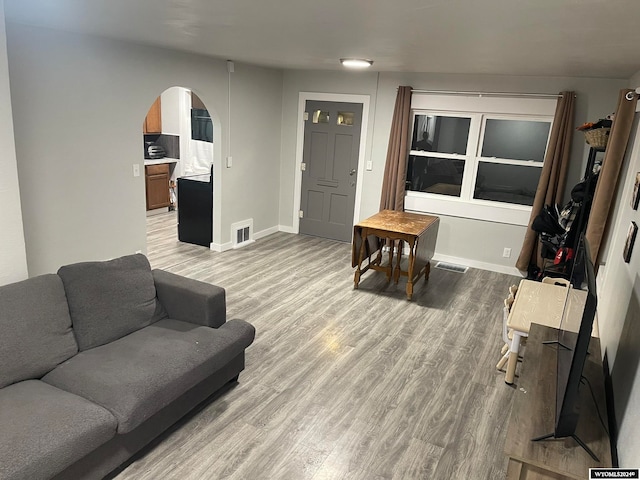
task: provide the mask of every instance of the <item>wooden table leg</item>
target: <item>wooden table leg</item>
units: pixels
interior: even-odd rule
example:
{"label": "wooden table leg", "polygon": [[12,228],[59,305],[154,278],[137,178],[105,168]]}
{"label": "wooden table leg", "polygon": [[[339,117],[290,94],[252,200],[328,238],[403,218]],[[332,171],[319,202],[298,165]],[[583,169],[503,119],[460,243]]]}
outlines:
{"label": "wooden table leg", "polygon": [[368,240],[366,233],[366,229],[362,229],[361,234],[360,232],[361,238],[361,243],[360,248],[358,254],[358,261],[355,272],[354,277],[354,289],[358,289],[359,283],[361,276],[362,272],[361,271],[361,267],[363,260],[364,251],[366,251],[365,244]]}
{"label": "wooden table leg", "polygon": [[505,378],[505,383],[512,385],[514,381],[515,375],[516,365],[517,367],[518,354],[521,337],[516,331],[513,331],[513,336],[511,344]]}
{"label": "wooden table leg", "polygon": [[427,262],[426,266],[425,267],[425,283],[429,280],[430,270],[430,262]]}
{"label": "wooden table leg", "polygon": [[387,282],[390,282],[393,275],[393,266],[394,246],[394,242],[393,240],[385,239],[385,245],[388,246],[389,250],[389,254],[388,267],[385,273],[386,273]]}
{"label": "wooden table leg", "polygon": [[409,246],[408,275],[408,279],[406,289],[407,297],[408,301],[412,299],[413,289],[413,277],[415,258],[414,251],[415,243],[415,239],[408,240]]}
{"label": "wooden table leg", "polygon": [[[393,275],[394,279],[394,283],[397,285],[399,283],[399,279],[401,274],[401,263],[403,251],[403,241],[398,239],[397,244],[397,253],[396,258],[397,256],[396,264]],[[395,240],[393,245],[395,248]]]}

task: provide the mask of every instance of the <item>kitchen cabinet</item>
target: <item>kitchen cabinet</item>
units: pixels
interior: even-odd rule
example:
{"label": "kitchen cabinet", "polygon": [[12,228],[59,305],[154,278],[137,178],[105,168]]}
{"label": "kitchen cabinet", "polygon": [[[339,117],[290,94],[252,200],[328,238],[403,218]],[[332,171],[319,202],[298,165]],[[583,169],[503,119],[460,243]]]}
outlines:
{"label": "kitchen cabinet", "polygon": [[147,210],[151,210],[170,206],[169,182],[170,178],[170,167],[168,163],[163,164],[145,166],[146,203]]}
{"label": "kitchen cabinet", "polygon": [[159,96],[155,101],[149,110],[145,119],[143,127],[143,134],[158,134],[162,133],[162,127],[161,104],[161,97]]}

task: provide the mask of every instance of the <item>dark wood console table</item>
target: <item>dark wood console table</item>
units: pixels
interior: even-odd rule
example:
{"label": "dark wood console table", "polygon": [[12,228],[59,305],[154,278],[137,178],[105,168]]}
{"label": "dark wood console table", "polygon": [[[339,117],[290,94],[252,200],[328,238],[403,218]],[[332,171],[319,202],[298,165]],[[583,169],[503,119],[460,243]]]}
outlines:
{"label": "dark wood console table", "polygon": [[[543,480],[588,479],[588,468],[606,468],[611,466],[611,453],[609,439],[598,417],[596,407],[586,384],[580,388],[580,416],[576,433],[601,461],[597,462],[571,438],[534,442],[530,439],[554,431],[556,400],[556,345],[542,345],[542,341],[557,339],[557,329],[533,323],[530,328],[525,359],[523,365],[509,423],[505,447],[505,452],[509,459],[507,479],[512,480],[536,479]],[[591,383],[603,420],[607,423],[607,416],[604,389],[604,378],[599,340],[592,336],[583,374]]]}
{"label": "dark wood console table", "polygon": [[[354,225],[352,253],[352,266],[356,268],[354,279],[354,288],[358,288],[361,275],[369,269],[384,271],[387,275],[388,282],[393,277],[396,284],[401,276],[408,276],[406,289],[407,299],[411,300],[413,292],[413,284],[418,281],[423,274],[428,279],[430,268],[430,261],[434,254],[440,217],[412,213],[388,210],[384,210]],[[409,249],[408,267],[406,271],[402,270],[400,264],[402,258],[403,242],[407,242]],[[383,264],[382,249],[388,239],[391,243],[388,263]],[[394,245],[397,241],[397,258],[395,268],[393,260]],[[363,266],[365,259],[367,264]]]}

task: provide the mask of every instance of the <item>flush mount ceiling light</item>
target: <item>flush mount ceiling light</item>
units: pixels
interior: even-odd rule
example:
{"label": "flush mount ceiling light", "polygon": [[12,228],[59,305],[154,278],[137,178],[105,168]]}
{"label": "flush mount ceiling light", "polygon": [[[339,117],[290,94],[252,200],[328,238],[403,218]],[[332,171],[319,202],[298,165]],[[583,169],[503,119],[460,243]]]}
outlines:
{"label": "flush mount ceiling light", "polygon": [[364,59],[348,58],[343,58],[339,60],[343,66],[350,68],[368,68],[373,64],[373,60]]}

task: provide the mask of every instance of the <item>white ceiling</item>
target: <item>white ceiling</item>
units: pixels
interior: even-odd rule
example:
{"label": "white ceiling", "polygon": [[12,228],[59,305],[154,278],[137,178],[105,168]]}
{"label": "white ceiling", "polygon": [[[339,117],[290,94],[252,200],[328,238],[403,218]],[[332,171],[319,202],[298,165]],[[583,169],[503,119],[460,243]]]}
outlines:
{"label": "white ceiling", "polygon": [[601,77],[627,79],[640,70],[640,0],[169,0],[4,0],[7,21],[117,38],[271,67],[310,69],[340,69],[338,58],[359,57],[374,59],[373,70],[449,73]]}

